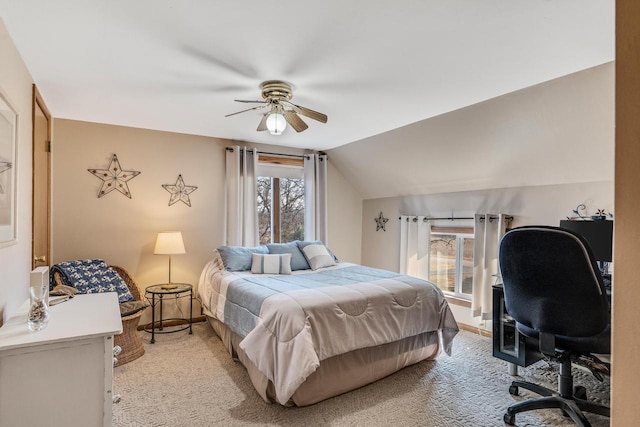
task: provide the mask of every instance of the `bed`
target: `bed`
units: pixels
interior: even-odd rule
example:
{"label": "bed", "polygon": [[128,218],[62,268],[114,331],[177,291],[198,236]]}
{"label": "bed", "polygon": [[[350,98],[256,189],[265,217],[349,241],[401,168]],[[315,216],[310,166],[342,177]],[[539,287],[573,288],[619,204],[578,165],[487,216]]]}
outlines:
{"label": "bed", "polygon": [[419,361],[434,358],[442,351],[450,355],[452,342],[458,331],[458,326],[441,291],[430,282],[396,273],[343,262],[324,268],[295,270],[287,274],[255,274],[250,271],[227,271],[218,251],[203,270],[197,292],[207,319],[232,356],[244,365],[256,390],[265,401],[288,405],[306,406],[371,383]]}

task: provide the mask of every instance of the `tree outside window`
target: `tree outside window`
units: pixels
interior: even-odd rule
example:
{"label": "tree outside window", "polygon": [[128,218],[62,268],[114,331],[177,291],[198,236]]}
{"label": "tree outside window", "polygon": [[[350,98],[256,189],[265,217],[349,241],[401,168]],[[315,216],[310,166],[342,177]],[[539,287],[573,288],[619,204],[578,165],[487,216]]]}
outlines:
{"label": "tree outside window", "polygon": [[284,242],[289,242],[295,240],[303,240],[304,236],[304,180],[295,178],[259,177],[257,181],[257,191],[259,234],[260,244]]}

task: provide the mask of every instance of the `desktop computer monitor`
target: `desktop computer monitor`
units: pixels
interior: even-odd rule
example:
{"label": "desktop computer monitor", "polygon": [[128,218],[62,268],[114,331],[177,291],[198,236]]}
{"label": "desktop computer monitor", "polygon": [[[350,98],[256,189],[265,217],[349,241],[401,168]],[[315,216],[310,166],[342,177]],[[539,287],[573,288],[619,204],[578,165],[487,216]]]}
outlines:
{"label": "desktop computer monitor", "polygon": [[594,221],[564,220],[560,220],[560,227],[574,232],[580,235],[586,239],[594,255],[595,259],[601,263],[612,261],[613,221],[604,220],[600,221]]}

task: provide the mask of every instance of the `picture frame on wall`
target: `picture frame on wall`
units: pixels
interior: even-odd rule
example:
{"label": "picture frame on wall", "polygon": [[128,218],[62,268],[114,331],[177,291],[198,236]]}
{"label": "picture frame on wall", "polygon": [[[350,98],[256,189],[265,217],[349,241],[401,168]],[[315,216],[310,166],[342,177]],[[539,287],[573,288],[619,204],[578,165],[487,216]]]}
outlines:
{"label": "picture frame on wall", "polygon": [[17,242],[16,227],[16,190],[17,168],[16,158],[17,140],[17,125],[18,117],[16,112],[2,92],[0,90],[0,247],[9,245]]}

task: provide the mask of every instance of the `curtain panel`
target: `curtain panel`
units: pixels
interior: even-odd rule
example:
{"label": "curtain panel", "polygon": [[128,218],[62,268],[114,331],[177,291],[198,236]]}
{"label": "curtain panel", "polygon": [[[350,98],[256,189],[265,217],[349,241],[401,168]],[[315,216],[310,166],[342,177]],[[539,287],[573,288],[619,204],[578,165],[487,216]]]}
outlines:
{"label": "curtain panel", "polygon": [[496,280],[499,273],[498,256],[499,242],[506,231],[507,219],[507,214],[476,214],[474,220],[474,261],[472,291],[472,309],[473,317],[480,316],[482,320],[490,320],[492,317],[492,287]]}
{"label": "curtain panel", "polygon": [[227,147],[226,154],[226,184],[225,188],[226,210],[226,244],[234,246],[256,246],[258,242],[257,192],[256,174],[258,159],[257,149],[241,148],[239,146]]}
{"label": "curtain panel", "polygon": [[326,245],[328,245],[328,224],[327,201],[327,155],[307,154],[304,159],[305,208],[304,223],[304,236],[305,240],[320,240]]}
{"label": "curtain panel", "polygon": [[400,231],[400,260],[399,273],[421,278],[427,280],[429,279],[429,263],[431,228],[431,224],[424,220],[426,216],[403,216],[400,217],[401,222]]}

